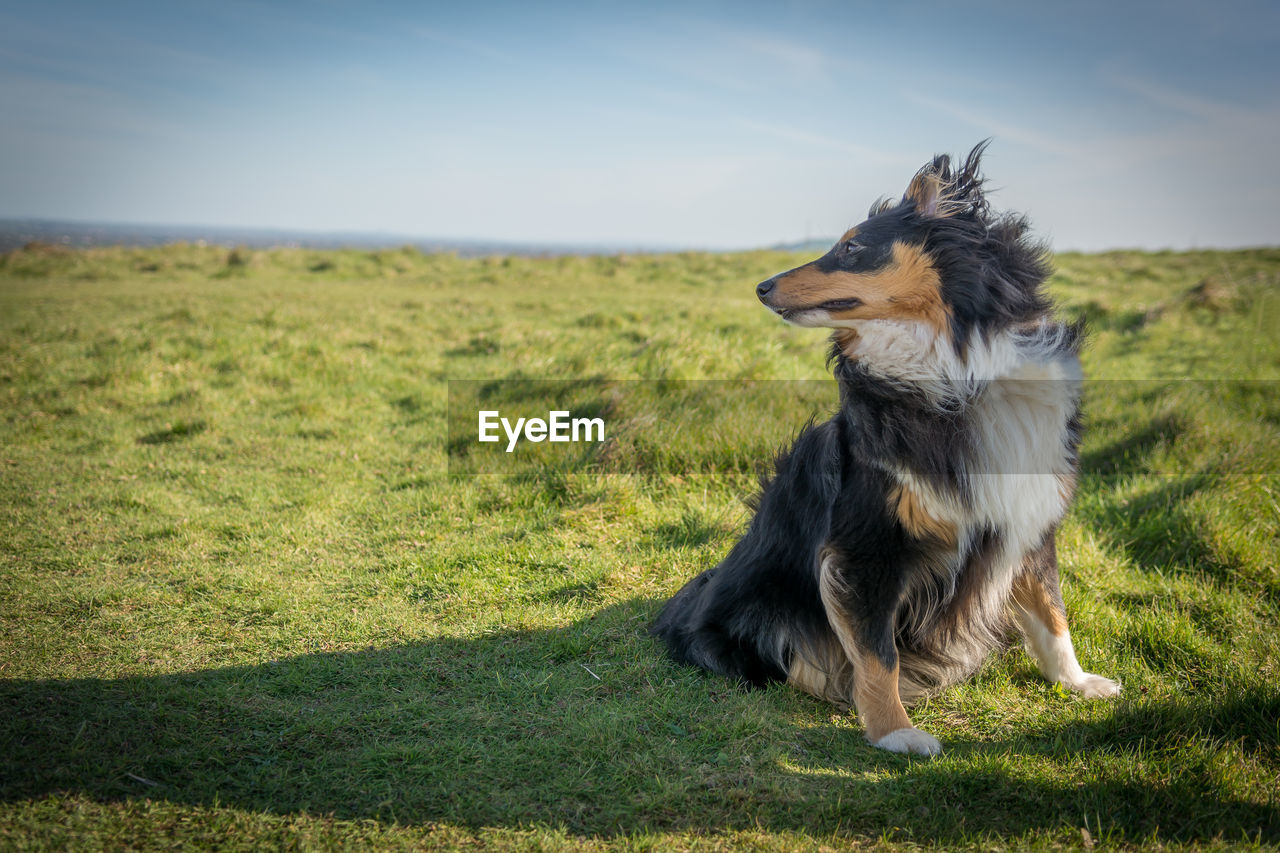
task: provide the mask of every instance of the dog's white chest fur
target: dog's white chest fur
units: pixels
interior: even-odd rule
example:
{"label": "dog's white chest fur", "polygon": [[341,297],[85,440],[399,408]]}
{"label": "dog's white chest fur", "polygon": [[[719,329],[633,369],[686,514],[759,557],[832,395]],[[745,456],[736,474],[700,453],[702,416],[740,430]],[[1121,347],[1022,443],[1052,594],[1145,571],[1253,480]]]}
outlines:
{"label": "dog's white chest fur", "polygon": [[942,407],[961,412],[971,440],[969,454],[961,462],[966,478],[960,491],[939,488],[921,479],[905,465],[891,472],[901,484],[912,492],[931,516],[955,525],[963,543],[967,531],[988,529],[1000,532],[1008,559],[1015,561],[1036,545],[1065,512],[1072,492],[1074,471],[1069,433],[1080,395],[1081,375],[1078,359],[1061,345],[1067,330],[1055,324],[1042,324],[973,344],[962,361],[948,343],[916,324],[891,321],[870,321],[859,325],[855,355],[868,370],[924,393]]}
{"label": "dog's white chest fur", "polygon": [[1068,362],[1026,363],[1004,377],[984,382],[979,400],[972,409],[975,446],[970,479],[972,523],[984,524],[1002,532],[1011,552],[1020,553],[1038,545],[1043,536],[1065,513],[1073,487],[1073,469],[1068,431],[1078,405],[1080,382],[1078,363],[1073,358]]}

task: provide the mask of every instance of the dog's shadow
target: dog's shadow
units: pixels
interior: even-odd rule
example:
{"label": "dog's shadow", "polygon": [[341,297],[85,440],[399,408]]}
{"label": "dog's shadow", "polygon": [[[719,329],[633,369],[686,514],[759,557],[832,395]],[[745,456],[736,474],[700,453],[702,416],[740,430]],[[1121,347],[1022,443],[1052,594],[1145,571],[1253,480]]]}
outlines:
{"label": "dog's shadow", "polygon": [[[505,630],[354,652],[318,653],[265,663],[189,673],[104,679],[0,680],[0,800],[19,801],[72,792],[103,803],[144,798],[270,813],[299,813],[410,824],[447,823],[471,828],[553,826],[582,837],[678,830],[713,833],[758,829],[879,835],[892,826],[917,841],[960,842],[980,833],[1018,836],[1032,830],[1079,826],[1083,814],[1095,816],[1132,838],[1158,836],[1188,840],[1280,833],[1280,808],[1233,798],[1215,786],[1209,770],[1192,778],[1151,781],[1118,771],[1087,774],[1085,783],[1047,781],[1012,772],[1001,755],[1034,753],[1053,766],[1086,758],[1174,749],[1189,732],[1248,741],[1259,728],[1238,722],[1278,714],[1275,697],[1239,696],[1239,709],[1184,704],[1172,709],[1131,702],[1103,722],[1025,733],[1012,743],[946,744],[958,760],[912,760],[869,748],[856,728],[827,724],[832,709],[786,688],[748,693],[666,661],[644,631],[659,602],[633,598],[558,630]],[[1179,815],[1200,816],[1181,827]]]}

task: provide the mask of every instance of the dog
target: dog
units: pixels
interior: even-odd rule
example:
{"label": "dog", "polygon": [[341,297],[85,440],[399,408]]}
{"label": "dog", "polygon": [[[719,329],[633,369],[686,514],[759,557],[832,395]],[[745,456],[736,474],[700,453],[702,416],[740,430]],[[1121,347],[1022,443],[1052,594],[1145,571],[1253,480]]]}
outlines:
{"label": "dog", "polygon": [[755,687],[783,681],[856,713],[871,744],[894,752],[933,755],[942,751],[938,739],[912,725],[903,704],[970,677],[1016,625],[1044,678],[1089,697],[1118,696],[1119,682],[1083,671],[1074,652],[1059,584],[1054,534],[1073,498],[1079,465],[1082,327],[1056,321],[1043,285],[1050,272],[1047,248],[1031,239],[1026,217],[991,212],[979,166],[989,140],[975,147],[953,170],[951,157],[940,154],[916,173],[900,201],[881,200],[822,257],[758,284],[761,303],[791,324],[833,329],[830,361],[839,390],[839,409],[829,421],[805,426],[765,480],[748,529],[722,562],[693,578],[663,607],[652,629],[676,659]]}

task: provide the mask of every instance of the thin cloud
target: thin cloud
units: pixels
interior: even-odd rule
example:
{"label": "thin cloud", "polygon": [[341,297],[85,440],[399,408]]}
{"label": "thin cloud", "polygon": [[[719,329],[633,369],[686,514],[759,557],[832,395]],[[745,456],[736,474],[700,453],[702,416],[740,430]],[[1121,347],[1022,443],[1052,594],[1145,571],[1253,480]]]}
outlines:
{"label": "thin cloud", "polygon": [[612,51],[628,60],[680,76],[695,84],[707,85],[726,91],[759,95],[762,86],[785,81],[810,87],[830,86],[833,82],[831,71],[844,64],[816,47],[756,30],[726,27],[725,22],[682,14],[662,16],[666,26],[632,35],[620,41],[610,39]]}
{"label": "thin cloud", "polygon": [[715,89],[746,94],[757,94],[757,87],[732,69],[727,69],[684,54],[658,52],[646,47],[626,45],[615,48],[615,53],[624,59],[682,78],[692,84],[711,87]]}
{"label": "thin cloud", "polygon": [[804,45],[770,36],[766,36],[749,33],[730,33],[724,37],[730,44],[771,62],[780,71],[811,82],[830,83],[828,71],[832,64],[830,58],[820,50]]}
{"label": "thin cloud", "polygon": [[[1115,71],[1103,71],[1104,79],[1116,87],[1140,97],[1147,102],[1186,116],[1212,122],[1227,120],[1255,120],[1264,116],[1260,113],[1223,100],[1213,100],[1175,88],[1159,84],[1139,76]],[[1274,110],[1268,110],[1265,117],[1274,117]]]}
{"label": "thin cloud", "polygon": [[1252,192],[1265,185],[1269,194],[1274,188],[1274,182],[1259,175],[1250,180],[1244,176],[1254,172],[1253,164],[1271,159],[1273,153],[1280,145],[1280,111],[1273,102],[1252,107],[1223,99],[1212,99],[1133,74],[1105,68],[1100,75],[1113,86],[1170,113],[1173,127],[1146,128],[1122,134],[1110,134],[1107,142],[1112,148],[1130,151],[1130,162],[1150,161],[1160,158],[1170,162],[1197,162],[1199,169],[1223,175],[1232,175],[1238,192]]}
{"label": "thin cloud", "polygon": [[905,92],[904,96],[917,104],[978,128],[986,135],[1017,141],[1041,152],[1063,157],[1072,157],[1077,153],[1078,147],[1022,126],[1003,121],[955,103],[912,92]]}
{"label": "thin cloud", "polygon": [[910,163],[910,159],[899,153],[881,150],[807,131],[803,131],[788,125],[781,125],[738,116],[732,119],[742,127],[779,138],[787,141],[830,150],[886,165],[906,165]]}
{"label": "thin cloud", "polygon": [[169,120],[149,109],[146,103],[114,89],[91,84],[65,83],[31,75],[11,74],[0,71],[0,109],[13,120],[5,135],[20,129],[52,133],[70,138],[81,137],[80,142],[87,143],[89,134],[120,133],[150,139],[186,139],[196,135],[180,122]]}
{"label": "thin cloud", "polygon": [[498,49],[489,44],[457,36],[437,30],[423,27],[412,27],[411,32],[420,38],[489,59],[506,63],[513,63],[517,61],[517,57],[512,53]]}

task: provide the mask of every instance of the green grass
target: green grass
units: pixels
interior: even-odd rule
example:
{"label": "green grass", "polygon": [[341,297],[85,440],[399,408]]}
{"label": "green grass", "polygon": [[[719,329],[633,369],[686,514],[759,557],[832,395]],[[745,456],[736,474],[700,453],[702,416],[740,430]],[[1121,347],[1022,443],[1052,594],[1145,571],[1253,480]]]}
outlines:
{"label": "green grass", "polygon": [[[249,251],[177,246],[150,250],[29,248],[0,258],[0,847],[24,849],[171,847],[812,848],[1280,847],[1280,285],[1280,252],[1060,255],[1053,289],[1066,314],[1090,321],[1088,431],[1079,499],[1060,535],[1065,593],[1082,664],[1126,684],[1119,702],[1085,701],[1043,683],[1021,648],[997,654],[977,678],[911,711],[948,751],[928,761],[869,748],[855,720],[787,688],[750,692],[668,662],[645,632],[662,599],[724,554],[745,523],[758,466],[810,413],[833,405],[822,332],[782,326],[756,303],[753,283],[802,259],[779,253],[467,260],[412,252]],[[563,453],[478,454],[463,438],[482,394],[507,395],[536,411],[552,396],[608,413],[609,442]],[[750,385],[682,380],[789,380]]]}

